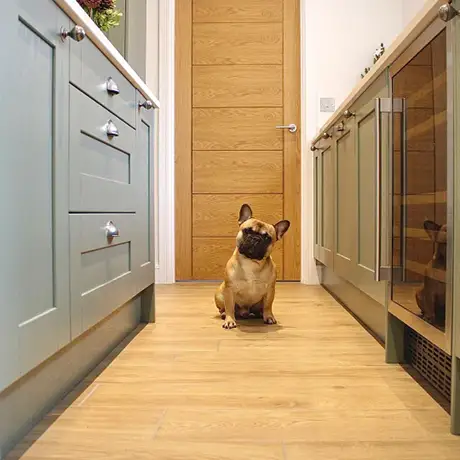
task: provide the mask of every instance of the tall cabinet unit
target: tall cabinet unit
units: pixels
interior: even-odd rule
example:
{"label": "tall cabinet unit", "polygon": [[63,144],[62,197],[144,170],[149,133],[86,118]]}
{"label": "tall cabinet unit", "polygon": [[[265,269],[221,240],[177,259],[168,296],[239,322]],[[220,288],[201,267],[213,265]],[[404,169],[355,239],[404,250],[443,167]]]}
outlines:
{"label": "tall cabinet unit", "polygon": [[0,261],[0,456],[31,428],[32,424],[96,364],[96,357],[101,358],[141,321],[154,322],[154,149],[155,141],[154,116],[159,104],[145,84],[73,0],[12,0],[3,5],[0,20],[0,57],[4,65],[0,71],[2,120],[0,124],[0,211],[4,219],[0,228],[3,251]]}
{"label": "tall cabinet unit", "polygon": [[0,19],[0,37],[6,46],[2,46],[2,61],[8,68],[0,72],[2,111],[4,115],[0,128],[1,214],[4,218],[1,227],[3,253],[0,262],[0,391],[65,345],[70,342],[69,261],[69,227],[67,202],[68,194],[67,180],[68,154],[69,42],[62,42],[57,32],[62,27],[69,28],[69,18],[51,2],[30,2],[22,0],[7,3]]}
{"label": "tall cabinet unit", "polygon": [[436,21],[390,68],[394,98],[400,98],[404,103],[403,113],[394,115],[392,172],[393,180],[393,196],[392,259],[393,273],[388,311],[447,353],[451,353],[452,325],[452,305],[450,293],[451,249],[447,236],[452,224],[448,215],[453,206],[450,200],[453,182],[447,178],[453,172],[449,166],[451,153],[448,148],[448,132],[452,132],[452,118],[448,116],[447,104],[448,100],[447,91],[448,71],[447,64],[447,44],[448,36],[445,23]]}
{"label": "tall cabinet unit", "polygon": [[[459,271],[454,262],[460,257],[459,193],[456,186],[460,177],[460,170],[455,153],[459,147],[460,117],[459,80],[460,70],[460,0],[456,0],[440,6],[438,2],[427,2],[424,16],[396,41],[376,68],[353,93],[317,136],[312,146],[315,168],[316,235],[315,246],[321,282],[385,342],[387,363],[407,363],[415,368],[435,390],[451,402],[451,432],[460,435],[460,322]],[[324,154],[333,151],[331,184],[324,180]],[[332,228],[334,232],[332,258],[325,258],[324,237]],[[330,207],[334,209],[332,221],[325,222],[324,215],[330,215]],[[332,193],[333,199],[325,200]]]}
{"label": "tall cabinet unit", "polygon": [[[385,305],[388,270],[388,227],[380,225],[381,217],[388,204],[389,183],[387,162],[389,154],[389,114],[385,112],[390,105],[388,76],[386,72],[345,111],[332,126],[322,134],[318,142],[313,146],[315,171],[316,219],[316,256],[321,268],[321,277],[323,284],[356,314],[383,340],[385,334]],[[376,232],[377,227],[382,231]]]}

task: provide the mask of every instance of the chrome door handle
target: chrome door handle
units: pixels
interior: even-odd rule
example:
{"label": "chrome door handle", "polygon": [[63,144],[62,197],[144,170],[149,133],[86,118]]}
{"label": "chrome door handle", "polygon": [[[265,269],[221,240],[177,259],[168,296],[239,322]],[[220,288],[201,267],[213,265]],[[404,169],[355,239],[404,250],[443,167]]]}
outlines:
{"label": "chrome door handle", "polygon": [[113,120],[109,120],[105,126],[105,131],[108,137],[117,137],[119,136],[119,132],[117,127],[116,126],[112,121]]}
{"label": "chrome door handle", "polygon": [[115,237],[119,237],[119,231],[118,229],[113,222],[114,221],[108,221],[105,226],[104,228],[106,232],[106,235],[107,239],[111,239]]}
{"label": "chrome door handle", "polygon": [[295,133],[297,131],[297,127],[296,124],[292,124],[294,123],[287,125],[280,125],[276,126],[276,129],[288,129],[291,133]]}
{"label": "chrome door handle", "polygon": [[121,92],[120,91],[117,84],[115,82],[112,77],[107,78],[106,87],[107,92],[111,95],[117,95]]}

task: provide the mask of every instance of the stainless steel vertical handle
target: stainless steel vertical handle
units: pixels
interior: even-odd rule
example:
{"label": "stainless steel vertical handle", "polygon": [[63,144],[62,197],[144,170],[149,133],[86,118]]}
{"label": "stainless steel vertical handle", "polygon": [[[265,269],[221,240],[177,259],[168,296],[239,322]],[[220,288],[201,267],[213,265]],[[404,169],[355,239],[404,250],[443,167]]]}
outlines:
{"label": "stainless steel vertical handle", "polygon": [[402,177],[401,184],[401,189],[402,199],[401,203],[402,209],[400,234],[401,244],[400,243],[401,255],[402,281],[406,281],[406,265],[407,243],[407,210],[408,178],[407,142],[406,137],[407,129],[406,106],[406,99],[402,99],[400,127],[400,143],[401,141],[400,149],[402,157],[402,164],[401,173]]}
{"label": "stainless steel vertical handle", "polygon": [[377,98],[375,101],[375,140],[376,156],[375,179],[375,218],[376,216],[375,225],[375,268],[374,278],[376,282],[381,280],[380,272],[381,260],[381,162],[382,158],[381,145],[382,132],[381,121],[381,99]]}

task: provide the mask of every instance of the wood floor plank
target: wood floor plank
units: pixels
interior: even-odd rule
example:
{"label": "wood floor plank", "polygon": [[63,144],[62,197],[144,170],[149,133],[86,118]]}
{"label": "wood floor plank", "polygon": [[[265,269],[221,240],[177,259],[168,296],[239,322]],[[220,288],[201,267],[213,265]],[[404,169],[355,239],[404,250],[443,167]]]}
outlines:
{"label": "wood floor plank", "polygon": [[144,460],[305,460],[387,460],[458,460],[460,456],[460,439],[449,435],[449,415],[401,367],[385,365],[383,348],[344,310],[322,288],[288,284],[278,285],[274,309],[280,324],[272,328],[255,321],[240,322],[237,330],[223,331],[213,303],[214,284],[185,284],[157,287],[158,322],[141,329],[112,352],[83,382],[61,401],[13,451],[8,459]]}

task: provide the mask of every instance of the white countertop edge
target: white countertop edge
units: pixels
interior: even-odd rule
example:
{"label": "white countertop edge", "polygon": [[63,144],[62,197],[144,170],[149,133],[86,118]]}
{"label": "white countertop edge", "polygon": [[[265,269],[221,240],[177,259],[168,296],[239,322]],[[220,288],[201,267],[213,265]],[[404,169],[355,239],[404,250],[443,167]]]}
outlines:
{"label": "white countertop edge", "polygon": [[341,119],[344,111],[352,105],[377,78],[381,75],[383,71],[393,63],[428,26],[437,18],[439,7],[447,1],[445,0],[426,0],[425,4],[421,10],[411,22],[395,40],[383,55],[371,69],[371,70],[351,92],[345,100],[321,128],[312,140],[312,146],[320,140],[322,135]]}
{"label": "white countertop edge", "polygon": [[119,52],[102,32],[83,10],[79,5],[76,0],[54,0],[59,7],[68,15],[75,24],[82,26],[85,30],[87,35],[96,46],[129,81],[142,93],[144,97],[152,101],[156,109],[160,107],[160,102],[146,84],[132,68]]}

